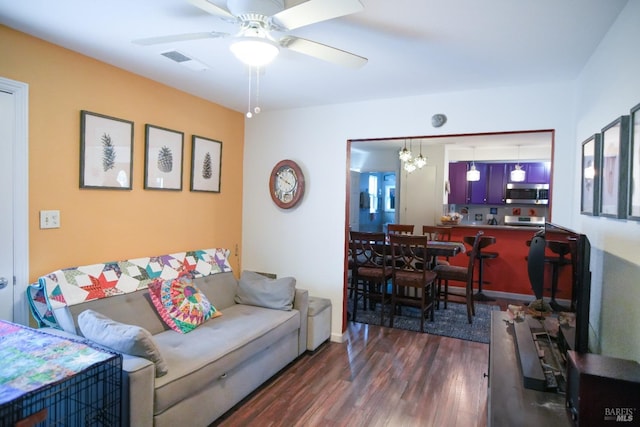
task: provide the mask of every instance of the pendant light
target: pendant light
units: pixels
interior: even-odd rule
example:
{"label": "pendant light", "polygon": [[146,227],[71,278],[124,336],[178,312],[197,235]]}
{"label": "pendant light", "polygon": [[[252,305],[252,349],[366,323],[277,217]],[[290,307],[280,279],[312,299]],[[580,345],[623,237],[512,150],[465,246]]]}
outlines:
{"label": "pendant light", "polygon": [[404,162],[404,169],[409,173],[411,173],[416,170],[416,167],[415,160],[412,156],[412,142],[413,141],[409,140],[410,144],[409,150],[408,150],[410,158],[408,160]]}
{"label": "pendant light", "polygon": [[420,151],[419,155],[415,158],[413,162],[415,166],[419,169],[423,168],[427,163],[427,158],[422,155],[422,139],[420,142]]}
{"label": "pendant light", "polygon": [[407,149],[406,144],[406,138],[404,142],[404,147],[399,152],[399,159],[402,161],[407,162],[411,160],[412,156],[412,155],[411,151]]}
{"label": "pendant light", "polygon": [[472,163],[470,168],[466,173],[466,180],[469,181],[473,182],[481,180],[480,179],[480,171],[476,169],[475,162],[475,147],[473,147],[473,158]]}
{"label": "pendant light", "polygon": [[407,173],[411,173],[415,171],[416,170],[416,166],[413,161],[408,161],[410,162],[405,162],[403,167],[404,169]]}
{"label": "pendant light", "polygon": [[515,167],[510,173],[510,180],[513,182],[522,182],[524,181],[526,176],[526,172],[521,168],[523,167],[519,164],[520,156],[520,145],[518,145],[518,162],[515,166]]}

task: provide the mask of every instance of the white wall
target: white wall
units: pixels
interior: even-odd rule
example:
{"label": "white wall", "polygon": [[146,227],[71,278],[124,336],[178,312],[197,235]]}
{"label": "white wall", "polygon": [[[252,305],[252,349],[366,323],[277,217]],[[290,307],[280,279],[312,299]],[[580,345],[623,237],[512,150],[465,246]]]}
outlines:
{"label": "white wall", "polygon": [[[396,137],[546,129],[556,129],[555,137],[552,218],[554,222],[587,233],[593,245],[592,262],[593,282],[591,320],[594,336],[590,337],[597,352],[640,361],[640,286],[637,279],[640,275],[640,222],[585,217],[579,214],[580,186],[580,154],[581,142],[640,101],[640,58],[635,43],[640,39],[640,2],[629,2],[576,81],[422,96],[283,111],[264,112],[246,122],[243,204],[243,268],[296,276],[300,287],[308,288],[311,294],[331,298],[333,303],[332,340],[342,338],[342,313],[347,181],[346,140],[351,139]],[[284,157],[300,161],[307,178],[307,194],[299,207],[290,211],[281,211],[273,205],[268,194],[268,181],[271,168]],[[430,118],[435,112],[448,115],[448,123],[438,130],[430,127]]]}
{"label": "white wall", "polygon": [[[347,179],[347,139],[355,139],[549,129],[556,129],[555,158],[574,159],[578,154],[573,124],[575,96],[572,83],[561,83],[502,88],[383,100],[282,111],[264,112],[246,122],[243,201],[244,205],[242,262],[243,268],[296,276],[299,287],[308,289],[311,294],[330,298],[333,304],[332,340],[342,339],[343,300]],[[283,158],[293,159],[301,163],[307,184],[306,195],[298,207],[288,211],[279,210],[271,201],[268,191],[269,174],[274,165]],[[578,185],[575,175],[576,162],[564,162],[554,171],[554,194],[573,194]],[[577,197],[560,197],[554,202],[552,216],[557,223],[570,224]],[[438,129],[431,128],[430,117],[437,112],[449,116],[446,125]]]}
{"label": "white wall", "polygon": [[[587,234],[594,248],[592,260],[592,286],[591,323],[600,339],[601,353],[640,361],[640,273],[640,222],[579,215],[577,209],[574,214],[575,227]],[[629,109],[640,102],[640,56],[636,45],[640,37],[640,1],[628,3],[585,67],[577,82],[578,99],[576,127],[577,145],[618,117],[629,113]]]}

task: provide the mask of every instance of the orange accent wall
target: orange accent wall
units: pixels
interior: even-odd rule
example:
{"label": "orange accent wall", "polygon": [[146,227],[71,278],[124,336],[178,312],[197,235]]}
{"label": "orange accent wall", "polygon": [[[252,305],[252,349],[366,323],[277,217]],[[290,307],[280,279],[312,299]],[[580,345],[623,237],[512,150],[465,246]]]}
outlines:
{"label": "orange accent wall", "polygon": [[[0,25],[2,47],[1,76],[29,84],[29,209],[30,281],[55,269],[90,263],[157,255],[207,247],[224,247],[232,250],[231,263],[237,273],[240,269],[239,257],[241,240],[242,202],[242,166],[244,142],[244,118],[242,114],[134,74]],[[79,189],[80,129],[80,109],[134,121],[134,141],[132,191]],[[184,133],[183,170],[182,191],[144,190],[145,127],[147,123]],[[191,138],[193,134],[222,141],[221,193],[190,192]],[[58,209],[61,213],[61,229],[39,230],[39,210]]]}

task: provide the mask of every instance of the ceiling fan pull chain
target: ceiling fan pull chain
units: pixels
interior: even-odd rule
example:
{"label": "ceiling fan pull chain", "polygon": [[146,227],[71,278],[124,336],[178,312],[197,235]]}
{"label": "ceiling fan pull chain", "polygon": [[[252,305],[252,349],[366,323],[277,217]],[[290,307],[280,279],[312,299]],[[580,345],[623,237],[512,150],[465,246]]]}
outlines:
{"label": "ceiling fan pull chain", "polygon": [[258,65],[256,68],[256,90],[255,105],[254,110],[255,114],[259,114],[261,111],[259,100],[260,86],[260,68]]}
{"label": "ceiling fan pull chain", "polygon": [[251,107],[252,89],[252,85],[253,67],[249,67],[249,81],[248,102],[248,107],[246,115],[247,118],[251,118],[253,115],[251,111]]}

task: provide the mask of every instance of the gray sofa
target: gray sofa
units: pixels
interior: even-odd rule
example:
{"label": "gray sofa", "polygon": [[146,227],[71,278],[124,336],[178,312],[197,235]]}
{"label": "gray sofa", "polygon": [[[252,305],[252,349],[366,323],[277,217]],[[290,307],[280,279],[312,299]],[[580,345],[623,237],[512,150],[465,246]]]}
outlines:
{"label": "gray sofa", "polygon": [[133,426],[207,426],[307,350],[307,335],[308,291],[296,288],[292,310],[281,310],[237,303],[238,281],[230,271],[194,279],[196,285],[223,315],[209,320],[188,333],[182,334],[168,328],[154,308],[148,290],[141,290],[131,293],[86,302],[68,307],[79,335],[78,316],[89,309],[123,324],[137,325],[149,331],[168,368],[165,375],[156,378],[156,366],[149,359],[123,354],[124,381],[123,420]]}

